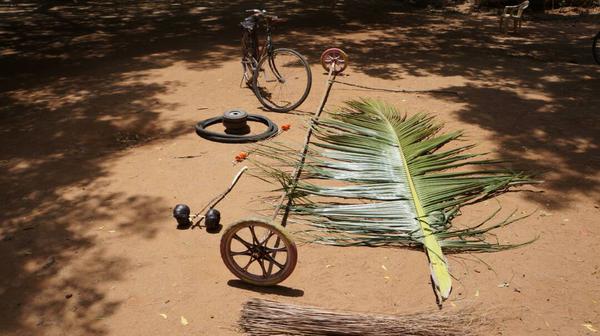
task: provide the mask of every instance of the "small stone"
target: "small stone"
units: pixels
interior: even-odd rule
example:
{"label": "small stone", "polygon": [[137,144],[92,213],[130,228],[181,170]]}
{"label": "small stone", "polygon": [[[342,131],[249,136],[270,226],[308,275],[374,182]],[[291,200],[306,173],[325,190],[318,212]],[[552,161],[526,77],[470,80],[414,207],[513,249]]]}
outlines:
{"label": "small stone", "polygon": [[55,262],[55,258],[53,256],[49,256],[51,257],[48,257],[45,263],[40,267],[40,271],[48,268],[54,264]]}
{"label": "small stone", "polygon": [[70,293],[66,294],[65,297],[67,299],[69,299],[74,295]]}

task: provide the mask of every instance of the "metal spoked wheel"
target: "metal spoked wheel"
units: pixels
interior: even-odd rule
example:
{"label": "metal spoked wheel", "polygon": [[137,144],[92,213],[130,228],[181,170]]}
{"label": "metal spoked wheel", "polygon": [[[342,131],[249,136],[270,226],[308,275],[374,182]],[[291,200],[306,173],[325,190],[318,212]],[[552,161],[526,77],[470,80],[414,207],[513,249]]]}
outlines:
{"label": "metal spoked wheel", "polygon": [[320,60],[323,67],[327,72],[329,72],[331,65],[335,62],[334,74],[338,74],[342,72],[346,69],[348,62],[348,57],[346,53],[342,50],[338,48],[329,48],[322,53]]}
{"label": "metal spoked wheel", "polygon": [[256,96],[262,105],[271,111],[280,112],[287,112],[296,108],[302,104],[307,97],[310,91],[312,83],[312,75],[308,63],[301,54],[292,49],[280,48],[274,50],[271,54],[261,59],[257,66],[253,75],[253,89]]}
{"label": "metal spoked wheel", "polygon": [[594,58],[596,62],[596,63],[600,64],[600,32],[598,32],[595,37],[593,43],[592,49]]}
{"label": "metal spoked wheel", "polygon": [[236,277],[250,284],[261,286],[270,286],[279,283],[287,278],[294,271],[297,260],[297,250],[294,242],[280,225],[273,224],[259,220],[244,220],[234,224],[228,228],[222,236],[220,248],[222,258],[226,266]]}

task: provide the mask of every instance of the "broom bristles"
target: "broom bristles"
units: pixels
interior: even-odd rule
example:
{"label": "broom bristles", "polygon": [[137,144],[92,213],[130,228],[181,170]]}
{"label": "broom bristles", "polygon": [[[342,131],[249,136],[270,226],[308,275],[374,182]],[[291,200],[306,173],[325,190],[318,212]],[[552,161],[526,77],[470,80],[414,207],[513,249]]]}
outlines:
{"label": "broom bristles", "polygon": [[369,336],[373,335],[382,336],[475,336],[487,322],[484,316],[475,314],[473,308],[449,311],[441,311],[421,312],[392,316],[325,310],[317,307],[303,306],[258,299],[252,299],[244,304],[239,324],[243,332],[250,336],[319,335],[354,335]]}

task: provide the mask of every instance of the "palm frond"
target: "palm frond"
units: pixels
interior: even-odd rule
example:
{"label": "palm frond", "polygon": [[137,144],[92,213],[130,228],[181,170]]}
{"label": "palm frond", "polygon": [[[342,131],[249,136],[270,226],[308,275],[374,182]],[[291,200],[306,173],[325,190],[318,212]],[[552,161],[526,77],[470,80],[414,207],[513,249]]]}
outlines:
{"label": "palm frond", "polygon": [[316,120],[312,125],[315,139],[309,148],[299,181],[293,181],[286,167],[298,165],[298,152],[289,147],[274,143],[257,148],[257,152],[275,162],[261,167],[266,174],[278,181],[293,201],[289,210],[291,214],[303,219],[312,229],[303,231],[315,242],[341,246],[361,245],[368,246],[423,246],[428,256],[432,276],[438,296],[442,299],[448,298],[451,288],[451,279],[443,252],[470,251],[496,251],[510,247],[486,240],[488,231],[516,220],[511,217],[491,226],[477,226],[465,229],[452,229],[451,222],[461,207],[496,195],[510,187],[534,182],[528,175],[503,170],[485,170],[481,167],[497,164],[497,160],[484,159],[482,154],[467,154],[472,145],[445,150],[441,147],[463,136],[461,131],[441,133],[442,125],[426,114],[416,114],[409,117],[401,114],[393,107],[377,100],[349,101],[346,106],[326,119]]}

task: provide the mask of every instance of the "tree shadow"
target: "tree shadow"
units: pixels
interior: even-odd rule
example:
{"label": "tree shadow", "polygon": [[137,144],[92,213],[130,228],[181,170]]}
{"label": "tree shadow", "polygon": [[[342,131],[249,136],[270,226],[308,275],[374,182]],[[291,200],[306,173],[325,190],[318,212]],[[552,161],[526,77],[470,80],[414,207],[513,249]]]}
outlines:
{"label": "tree shadow", "polygon": [[[166,213],[169,209],[162,198],[103,191],[108,175],[109,162],[122,156],[131,148],[182,135],[193,129],[191,124],[180,121],[165,123],[160,118],[161,111],[178,107],[157,98],[183,84],[176,82],[155,82],[142,71],[162,67],[176,61],[175,52],[166,52],[160,57],[145,57],[158,49],[138,50],[136,43],[146,42],[152,31],[146,31],[145,40],[128,40],[128,35],[111,40],[112,33],[94,29],[77,30],[72,23],[82,26],[87,12],[70,12],[66,10],[60,14],[69,17],[70,23],[54,22],[55,17],[33,13],[25,18],[18,15],[2,21],[3,29],[15,28],[2,45],[0,85],[0,202],[0,252],[3,256],[0,271],[8,275],[0,281],[0,334],[31,335],[49,332],[92,335],[102,335],[108,332],[104,319],[115,313],[122,302],[109,298],[109,286],[123,279],[125,269],[132,268],[128,257],[108,254],[100,245],[112,235],[137,235],[149,240],[155,237],[158,227],[140,220],[150,213]],[[115,223],[110,231],[101,227],[102,222]],[[105,28],[109,31],[115,27],[106,22]],[[160,50],[171,50],[172,46],[166,45]]]}
{"label": "tree shadow", "polygon": [[[600,148],[598,144],[600,140],[600,117],[595,111],[594,106],[600,104],[600,99],[594,99],[592,94],[586,95],[584,91],[591,89],[578,80],[581,95],[557,97],[549,101],[545,99],[527,98],[511,89],[462,87],[451,88],[461,93],[461,97],[468,97],[462,101],[467,105],[456,113],[460,120],[477,125],[492,133],[493,142],[500,157],[509,161],[514,169],[540,173],[544,183],[540,187],[551,192],[545,194],[531,193],[526,196],[542,205],[557,209],[568,207],[576,198],[576,194],[595,195],[600,194],[600,186],[596,176],[600,163]],[[560,85],[565,85],[563,80]]]}
{"label": "tree shadow", "polygon": [[[102,320],[114,313],[121,303],[107,297],[107,286],[123,279],[124,271],[132,266],[128,258],[106,254],[97,244],[114,234],[127,235],[140,235],[149,239],[155,235],[157,228],[132,219],[144,217],[148,211],[169,211],[163,199],[144,196],[128,196],[120,193],[100,194],[86,190],[68,192],[68,196],[62,196],[46,189],[34,197],[25,197],[18,202],[10,202],[1,216],[3,225],[0,234],[0,252],[3,256],[0,272],[11,275],[0,280],[0,323],[3,334],[15,333],[21,335],[36,334],[54,327],[61,332],[71,332],[75,334],[98,335],[105,334],[106,330]],[[95,224],[107,220],[114,221],[116,231],[105,229]],[[128,209],[125,214],[121,209]]]}
{"label": "tree shadow", "polygon": [[[114,313],[121,302],[107,299],[105,291],[97,282],[108,283],[120,280],[129,263],[127,258],[110,256],[98,250],[97,222],[112,221],[120,234],[138,235],[151,240],[157,228],[137,221],[150,211],[169,211],[162,198],[99,192],[104,182],[98,180],[107,176],[107,160],[121,156],[126,149],[158,139],[176,137],[187,129],[178,123],[172,128],[164,128],[157,124],[158,114],[155,110],[168,106],[151,98],[167,89],[161,85],[119,84],[127,78],[114,73],[101,79],[65,79],[58,82],[2,94],[0,160],[0,182],[2,210],[0,214],[0,252],[3,256],[0,271],[10,275],[0,282],[0,333],[33,334],[55,327],[58,331],[99,335],[106,333],[101,319]],[[96,254],[83,266],[71,262],[90,253]]]}
{"label": "tree shadow", "polygon": [[[222,66],[225,61],[237,59],[240,34],[237,24],[245,15],[244,10],[257,5],[250,1],[215,2],[205,5],[194,2],[63,2],[60,7],[34,12],[37,2],[16,2],[14,8],[0,9],[0,189],[0,253],[4,256],[0,271],[9,275],[0,281],[0,334],[39,334],[40,328],[58,328],[62,333],[100,335],[108,333],[102,319],[114,313],[122,302],[109,299],[105,285],[121,280],[130,260],[109,255],[98,246],[99,234],[96,221],[115,221],[117,232],[153,239],[157,228],[137,220],[148,211],[168,211],[165,200],[155,197],[98,191],[108,174],[107,162],[123,156],[128,148],[177,137],[192,130],[193,121],[163,124],[160,111],[178,107],[157,98],[185,83],[154,81],[144,71],[163,68],[179,61],[195,72]],[[270,1],[262,6],[290,20],[275,31],[276,46],[296,48],[315,64],[324,48],[338,46],[349,52],[352,70],[400,85],[406,77],[462,76],[473,84],[444,88],[462,93],[459,97],[438,97],[465,104],[456,114],[460,120],[480,126],[492,134],[489,140],[497,145],[500,157],[518,162],[524,168],[552,172],[544,188],[555,191],[549,200],[560,207],[574,200],[569,194],[598,192],[598,181],[591,177],[598,169],[600,123],[597,113],[600,71],[591,58],[590,41],[599,27],[591,25],[589,37],[574,20],[526,22],[520,34],[500,34],[493,16],[410,10],[396,2],[374,1],[337,1],[335,7],[323,1],[283,2]],[[85,266],[71,264],[85,254],[89,261]],[[304,292],[291,289],[285,291],[297,296]],[[68,330],[60,329],[65,321],[72,323]]]}
{"label": "tree shadow", "polygon": [[[491,133],[488,140],[496,145],[498,158],[511,161],[514,169],[522,168],[542,173],[546,183],[541,187],[551,192],[544,195],[530,193],[525,196],[537,202],[557,208],[568,207],[576,198],[576,194],[597,194],[600,184],[597,178],[600,129],[600,120],[596,112],[600,103],[600,69],[591,57],[592,38],[600,28],[597,16],[557,19],[552,16],[537,16],[531,21],[527,21],[518,33],[500,33],[497,16],[480,14],[470,15],[446,11],[415,12],[392,6],[374,10],[375,22],[366,21],[359,30],[355,27],[362,21],[346,12],[338,17],[347,24],[329,30],[329,34],[336,37],[332,46],[340,47],[349,53],[352,70],[387,81],[377,87],[414,90],[429,89],[459,92],[459,96],[434,94],[436,99],[452,101],[464,105],[455,115],[462,121],[476,125]],[[302,42],[302,51],[310,55],[318,55],[323,39],[314,38],[313,43]],[[466,79],[464,86],[439,86],[436,80],[453,77]],[[415,87],[415,82],[429,83],[430,87]],[[361,95],[368,95],[368,91],[359,91]]]}

